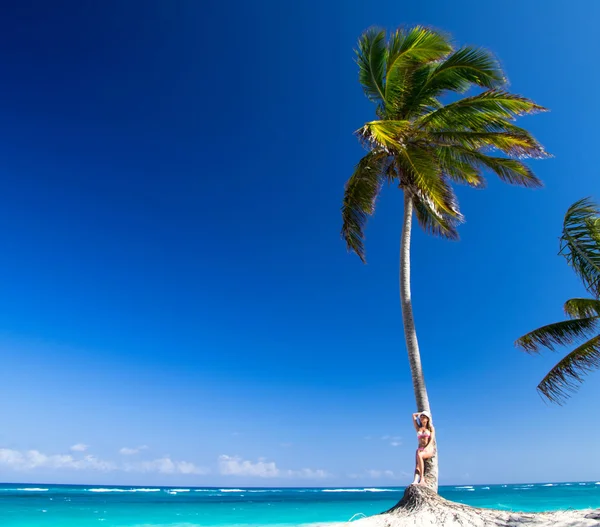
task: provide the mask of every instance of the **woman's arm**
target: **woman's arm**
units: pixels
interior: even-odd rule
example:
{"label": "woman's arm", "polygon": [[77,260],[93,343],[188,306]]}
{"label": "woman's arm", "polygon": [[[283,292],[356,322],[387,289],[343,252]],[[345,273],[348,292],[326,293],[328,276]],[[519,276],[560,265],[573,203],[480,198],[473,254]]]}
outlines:
{"label": "woman's arm", "polygon": [[419,431],[419,427],[418,420],[419,413],[418,412],[412,414],[413,420],[413,424],[417,432]]}

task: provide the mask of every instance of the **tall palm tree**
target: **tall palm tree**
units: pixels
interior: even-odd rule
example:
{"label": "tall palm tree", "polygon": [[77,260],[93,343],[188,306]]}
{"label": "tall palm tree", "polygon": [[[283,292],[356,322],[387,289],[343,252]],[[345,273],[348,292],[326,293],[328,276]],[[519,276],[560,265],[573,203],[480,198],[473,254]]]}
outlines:
{"label": "tall palm tree", "polygon": [[[376,120],[368,121],[356,133],[368,152],[358,163],[346,184],[342,210],[342,235],[348,247],[365,262],[364,233],[367,218],[374,213],[377,197],[385,183],[398,185],[405,195],[400,261],[400,295],[406,343],[418,411],[430,410],[421,363],[412,309],[410,287],[410,245],[413,211],[426,233],[457,240],[457,227],[462,218],[451,183],[461,183],[476,187],[484,186],[483,170],[491,170],[507,183],[536,188],[542,183],[520,159],[545,157],[544,149],[528,131],[513,124],[515,117],[545,110],[531,100],[504,91],[506,80],[497,60],[486,50],[467,46],[455,49],[447,35],[418,25],[409,29],[398,29],[387,36],[384,30],[370,29],[360,37],[356,51],[360,82],[366,95],[375,105]],[[464,93],[473,86],[483,88],[483,92],[446,103],[442,102],[443,95]],[[437,490],[437,458],[427,484]],[[490,155],[496,150],[500,155]]]}
{"label": "tall palm tree", "polygon": [[585,375],[596,369],[600,369],[600,211],[597,205],[588,197],[573,204],[568,210],[564,219],[560,253],[566,258],[569,264],[581,279],[592,298],[576,298],[568,300],[564,305],[564,310],[570,320],[550,324],[537,329],[521,337],[515,344],[526,352],[535,353],[543,347],[554,351],[556,345],[562,346],[578,344],[576,348],[557,363],[540,382],[537,388],[541,395],[551,401],[561,404],[575,391],[583,381]]}

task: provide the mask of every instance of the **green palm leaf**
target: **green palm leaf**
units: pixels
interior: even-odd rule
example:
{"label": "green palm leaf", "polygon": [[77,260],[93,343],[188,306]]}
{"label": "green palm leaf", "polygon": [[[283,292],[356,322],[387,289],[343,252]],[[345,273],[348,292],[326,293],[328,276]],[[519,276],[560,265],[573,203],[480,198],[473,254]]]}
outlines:
{"label": "green palm leaf", "polygon": [[454,182],[468,185],[475,188],[481,188],[485,186],[485,181],[478,166],[479,162],[474,160],[470,157],[463,155],[456,147],[440,147],[435,150],[438,161],[443,172]]}
{"label": "green palm leaf", "polygon": [[487,88],[495,88],[503,84],[505,80],[504,75],[497,61],[490,53],[485,50],[469,47],[464,47],[446,57],[442,62],[423,66],[414,74],[413,92],[408,95],[406,103],[406,114],[422,115],[430,110],[440,108],[438,97],[448,91],[462,93],[474,85]]}
{"label": "green palm leaf", "polygon": [[413,85],[413,76],[419,67],[429,63],[443,58],[452,51],[452,46],[447,37],[440,33],[421,26],[417,26],[407,31],[399,30],[392,34],[388,47],[387,68],[385,90],[386,111],[391,115],[399,115],[405,103],[405,99],[412,89]]}
{"label": "green palm leaf", "polygon": [[503,84],[506,79],[495,57],[486,50],[467,46],[460,49],[449,56],[442,62],[434,67],[425,87],[432,90],[439,95],[441,91],[450,90],[462,93],[472,85],[488,88],[495,88]]}
{"label": "green palm leaf", "polygon": [[548,155],[540,144],[529,133],[501,132],[478,132],[457,130],[450,130],[446,131],[433,131],[429,132],[430,137],[440,146],[458,146],[474,150],[490,148],[496,149],[511,157],[522,158],[542,158]]}
{"label": "green palm leaf", "polygon": [[579,346],[556,364],[538,385],[538,391],[551,401],[561,404],[569,395],[575,391],[583,381],[583,376],[592,371],[600,368],[600,334]]}
{"label": "green palm leaf", "polygon": [[359,80],[367,97],[372,101],[381,104],[385,104],[384,89],[384,78],[386,58],[385,31],[373,28],[366,31],[360,38],[358,44],[358,48],[355,52],[357,57],[357,63],[359,67]]}
{"label": "green palm leaf", "polygon": [[555,345],[568,345],[589,337],[591,333],[597,330],[597,317],[594,318],[586,317],[554,323],[539,328],[524,335],[515,342],[516,346],[521,348],[528,353],[536,353],[540,351],[540,347],[545,347],[553,351]]}
{"label": "green palm leaf", "polygon": [[499,91],[489,91],[477,96],[464,99],[435,110],[417,119],[416,126],[425,131],[440,132],[449,132],[447,131],[486,133],[493,132],[507,133],[517,137],[525,137],[529,144],[528,148],[534,147],[532,151],[525,154],[529,157],[543,157],[547,155],[542,148],[525,129],[515,126],[512,122],[516,117],[526,113],[533,113],[545,110],[542,107],[525,98]]}
{"label": "green palm leaf", "polygon": [[365,142],[367,147],[381,148],[389,152],[402,150],[406,142],[406,136],[410,129],[410,121],[390,120],[377,120],[366,123],[361,129],[357,131],[357,135]]}
{"label": "green palm leaf", "polygon": [[421,198],[414,200],[414,206],[415,214],[420,225],[426,233],[452,240],[458,240],[459,237],[457,228],[463,217],[458,218],[447,214],[440,213],[429,205],[428,200]]}
{"label": "green palm leaf", "polygon": [[596,299],[580,298],[575,298],[567,301],[564,305],[564,310],[566,314],[572,318],[596,317],[600,317],[600,300]]}
{"label": "green palm leaf", "polygon": [[364,230],[368,217],[374,213],[376,201],[388,171],[389,157],[386,152],[378,151],[372,151],[365,155],[358,163],[353,174],[346,185],[342,209],[342,236],[346,242],[348,249],[354,251],[365,263],[364,238]]}
{"label": "green palm leaf", "polygon": [[565,216],[561,241],[561,252],[576,273],[582,280],[588,291],[595,296],[600,296],[600,212],[597,205],[589,198],[585,198],[572,205],[568,210]]}
{"label": "green palm leaf", "polygon": [[486,168],[494,172],[501,180],[510,184],[518,185],[530,188],[538,188],[542,186],[542,182],[534,174],[532,170],[519,160],[507,158],[488,156],[476,150],[466,148],[454,147],[447,147],[441,150],[451,150],[454,155],[466,163],[480,167]]}
{"label": "green palm leaf", "polygon": [[401,173],[401,183],[409,190],[416,189],[415,194],[427,202],[427,206],[440,215],[444,214],[457,217],[462,220],[454,193],[446,181],[435,156],[423,148],[413,145],[409,145],[398,154],[397,159]]}

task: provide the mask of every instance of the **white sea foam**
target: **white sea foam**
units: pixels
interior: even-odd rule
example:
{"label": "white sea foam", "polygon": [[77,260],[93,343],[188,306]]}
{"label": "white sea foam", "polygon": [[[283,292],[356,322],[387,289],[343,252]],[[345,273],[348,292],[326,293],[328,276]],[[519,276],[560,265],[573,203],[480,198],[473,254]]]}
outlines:
{"label": "white sea foam", "polygon": [[458,487],[454,487],[457,489],[473,489],[473,486],[456,486]]}
{"label": "white sea foam", "polygon": [[219,489],[219,492],[246,492],[245,490],[241,489]]}
{"label": "white sea foam", "polygon": [[99,493],[116,492],[131,492],[133,491],[129,489],[111,488],[94,488],[90,489],[86,489],[88,490],[86,491]]}
{"label": "white sea foam", "polygon": [[490,490],[490,487],[489,487],[485,486],[487,487],[482,487],[482,490]]}
{"label": "white sea foam", "polygon": [[20,491],[37,492],[45,492],[49,490],[48,488],[17,488],[16,491]]}
{"label": "white sea foam", "polygon": [[548,483],[546,484],[541,485],[545,487],[551,487],[556,485],[552,483]]}
{"label": "white sea foam", "polygon": [[127,489],[121,488],[91,488],[89,489],[85,489],[89,492],[100,493],[108,493],[112,492],[121,493],[126,493],[147,492],[159,492],[162,490],[159,488],[131,488]]}
{"label": "white sea foam", "polygon": [[190,492],[190,489],[171,489],[173,492],[178,493]]}
{"label": "white sea foam", "polygon": [[380,488],[345,488],[339,489],[322,489],[322,492],[398,492],[398,489]]}

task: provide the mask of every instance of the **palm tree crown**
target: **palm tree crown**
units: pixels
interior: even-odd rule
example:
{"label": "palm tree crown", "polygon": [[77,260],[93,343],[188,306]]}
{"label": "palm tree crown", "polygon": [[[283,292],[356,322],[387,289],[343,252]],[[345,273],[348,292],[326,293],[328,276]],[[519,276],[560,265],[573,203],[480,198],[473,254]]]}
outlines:
{"label": "palm tree crown", "polygon": [[[361,37],[356,51],[360,82],[367,97],[376,104],[377,119],[366,123],[356,133],[369,152],[359,161],[346,185],[342,210],[343,220],[342,235],[349,249],[365,261],[364,231],[367,218],[373,213],[377,197],[384,183],[396,183],[411,198],[419,223],[429,233],[455,239],[458,235],[456,228],[462,219],[451,183],[455,182],[477,187],[484,185],[482,169],[489,169],[508,183],[531,187],[541,186],[540,181],[520,159],[546,156],[543,148],[528,131],[513,124],[515,117],[545,109],[526,98],[509,93],[503,89],[506,79],[496,59],[488,52],[480,48],[466,47],[454,49],[448,37],[436,31],[419,26],[406,30],[398,29],[386,39],[386,31],[375,29],[367,30]],[[481,93],[443,104],[440,97],[450,93],[463,93],[473,86],[484,88]],[[501,155],[490,155],[490,151],[495,151]]]}
{"label": "palm tree crown", "polygon": [[538,391],[549,400],[561,404],[578,388],[586,374],[600,367],[600,209],[588,197],[573,204],[568,210],[565,216],[561,241],[561,253],[582,281],[594,298],[576,298],[568,300],[564,305],[564,310],[570,320],[547,325],[530,332],[517,340],[515,344],[527,352],[536,353],[543,347],[554,351],[556,345],[560,346],[577,344],[576,348],[556,364],[538,385]]}

